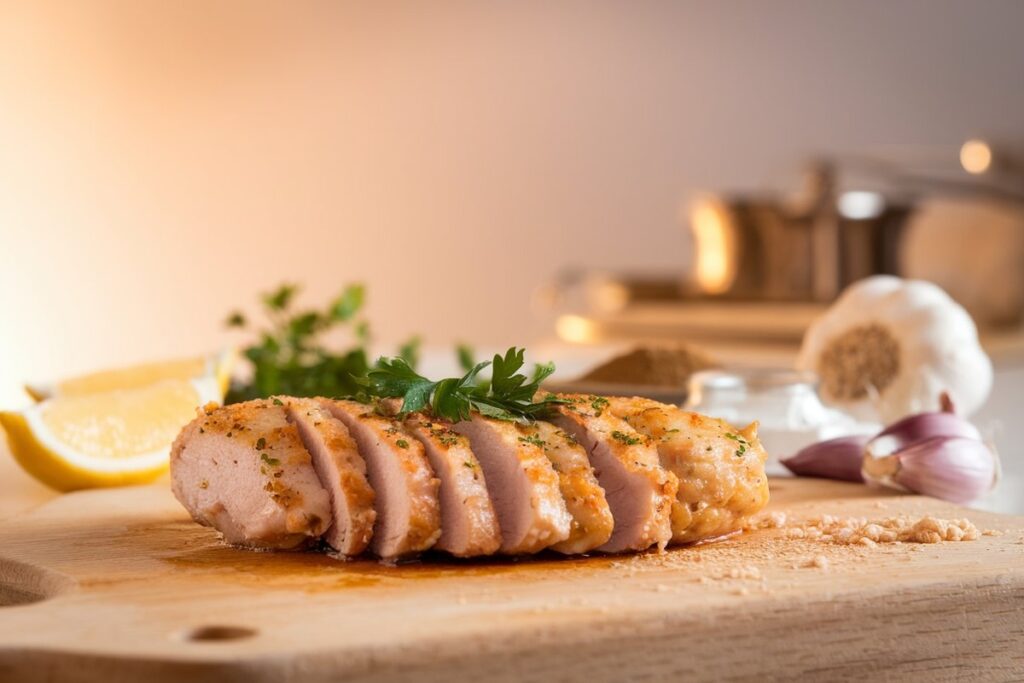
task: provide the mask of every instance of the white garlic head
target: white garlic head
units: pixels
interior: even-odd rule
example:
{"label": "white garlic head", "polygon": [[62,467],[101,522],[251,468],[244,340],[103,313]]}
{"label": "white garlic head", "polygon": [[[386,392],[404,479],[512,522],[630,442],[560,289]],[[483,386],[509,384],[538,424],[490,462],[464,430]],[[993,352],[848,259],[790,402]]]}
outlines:
{"label": "white garlic head", "polygon": [[989,395],[992,383],[992,364],[979,343],[976,326],[967,312],[940,288],[932,283],[882,275],[866,278],[848,287],[826,313],[812,324],[805,335],[797,363],[799,369],[816,372],[820,379],[820,392],[825,401],[865,417],[890,422],[910,414],[937,409],[943,392],[947,393],[962,414],[968,415],[979,409]]}

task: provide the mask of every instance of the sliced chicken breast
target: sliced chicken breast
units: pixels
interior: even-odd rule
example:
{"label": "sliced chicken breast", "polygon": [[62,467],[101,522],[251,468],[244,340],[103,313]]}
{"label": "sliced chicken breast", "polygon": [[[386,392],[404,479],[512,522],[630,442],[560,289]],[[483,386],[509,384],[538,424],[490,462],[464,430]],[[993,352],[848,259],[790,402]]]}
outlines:
{"label": "sliced chicken breast", "polygon": [[375,496],[367,478],[366,466],[346,426],[327,411],[316,400],[280,397],[286,407],[289,421],[297,427],[301,439],[312,457],[312,463],[321,483],[329,494],[332,510],[332,524],[323,538],[336,552],[347,556],[358,555],[366,549],[372,537],[376,514],[374,507]]}
{"label": "sliced chicken breast", "polygon": [[435,477],[425,454],[423,445],[396,420],[373,412],[373,407],[353,401],[320,399],[321,405],[348,428],[367,467],[368,480],[376,495],[376,517],[370,549],[381,558],[393,559],[421,552],[433,546],[441,534],[441,520],[438,496],[439,480]]}
{"label": "sliced chicken breast", "polygon": [[172,491],[197,522],[216,528],[228,543],[258,548],[289,549],[304,547],[317,539],[330,527],[332,518],[329,495],[322,485],[295,426],[288,422],[285,408],[269,400],[258,400],[221,407],[211,405],[201,409],[197,417],[180,432],[172,447],[170,458]]}
{"label": "sliced chicken breast", "polygon": [[623,420],[609,413],[607,399],[597,396],[558,395],[568,403],[556,406],[557,414],[551,421],[573,436],[586,450],[601,486],[604,490],[614,519],[614,528],[610,540],[597,550],[612,552],[647,549],[654,544],[663,549],[672,538],[671,507],[677,493],[678,482],[674,474],[667,472],[660,464],[657,451],[649,438],[639,433]]}
{"label": "sliced chicken breast", "polygon": [[566,540],[553,544],[550,549],[567,554],[585,553],[604,545],[610,538],[613,531],[613,517],[603,490],[597,480],[586,451],[573,436],[552,424],[545,422],[537,422],[523,429],[530,439],[541,447],[559,478],[559,488],[572,519],[570,534]]}
{"label": "sliced chicken breast", "polygon": [[441,514],[441,536],[433,547],[459,557],[467,557],[494,554],[501,546],[501,534],[488,490],[484,473],[466,438],[452,429],[451,423],[414,413],[407,416],[404,422],[406,429],[421,442],[435,474],[440,481],[439,495]]}
{"label": "sliced chicken breast", "polygon": [[672,507],[673,542],[691,542],[723,535],[741,529],[748,518],[764,508],[770,497],[764,467],[767,455],[757,437],[757,423],[740,430],[723,421],[643,398],[621,398],[609,397],[610,412],[623,419],[655,443],[663,466],[678,477],[680,486]]}
{"label": "sliced chicken breast", "polygon": [[506,554],[534,553],[569,537],[572,519],[560,492],[558,477],[541,448],[530,439],[530,435],[515,423],[491,419],[475,414],[468,420],[456,423],[453,429],[467,438],[483,470],[487,488],[494,506],[502,536],[500,551]]}

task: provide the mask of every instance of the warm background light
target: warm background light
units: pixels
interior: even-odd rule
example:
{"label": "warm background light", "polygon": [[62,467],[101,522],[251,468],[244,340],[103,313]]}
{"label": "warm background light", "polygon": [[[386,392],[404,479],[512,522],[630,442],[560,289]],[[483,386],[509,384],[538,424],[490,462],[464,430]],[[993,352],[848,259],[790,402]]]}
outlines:
{"label": "warm background light", "polygon": [[735,277],[735,239],[731,222],[726,208],[718,202],[711,200],[704,200],[695,204],[690,215],[690,221],[695,244],[694,265],[694,276],[700,291],[710,294],[719,294],[727,292]]}
{"label": "warm background light", "polygon": [[848,191],[839,196],[837,209],[842,217],[852,220],[863,220],[877,218],[885,209],[885,199],[882,194],[876,192],[862,191]]}
{"label": "warm background light", "polygon": [[593,343],[596,339],[596,332],[594,323],[586,318],[573,314],[565,314],[558,317],[555,324],[556,332],[559,339],[566,342],[580,344]]}
{"label": "warm background light", "polygon": [[982,174],[988,171],[991,165],[992,159],[992,153],[988,144],[980,140],[968,140],[962,146],[960,152],[960,159],[962,167],[969,173],[977,175]]}
{"label": "warm background light", "polygon": [[640,271],[682,268],[690,258],[676,208],[696,188],[758,188],[811,154],[885,143],[956,146],[971,129],[1014,141],[1024,117],[1022,4],[990,3],[982,13],[970,3],[820,3],[780,0],[767,9],[755,3],[446,3],[214,2],[7,0],[0,3],[0,403],[18,399],[20,382],[125,362],[197,352],[231,341],[219,325],[226,312],[285,279],[305,282],[308,302],[322,302],[349,280],[365,280],[378,341],[393,342],[416,332],[435,345],[460,339],[503,346],[551,334],[551,321],[531,314],[531,291],[565,266]]}

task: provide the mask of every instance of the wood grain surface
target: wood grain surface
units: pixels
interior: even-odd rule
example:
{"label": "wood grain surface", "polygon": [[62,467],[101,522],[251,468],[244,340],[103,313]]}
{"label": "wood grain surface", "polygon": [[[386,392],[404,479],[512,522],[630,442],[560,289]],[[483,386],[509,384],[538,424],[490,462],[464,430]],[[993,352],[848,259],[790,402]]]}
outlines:
{"label": "wood grain surface", "polygon": [[370,561],[341,562],[317,553],[285,554],[255,553],[221,546],[213,532],[192,523],[164,486],[69,494],[4,524],[0,542],[0,681],[418,681],[494,680],[499,681],[822,680],[979,681],[1024,679],[1024,520],[961,509],[922,497],[884,495],[856,485],[790,479],[774,481],[772,509],[786,512],[790,522],[822,514],[876,518],[899,514],[965,517],[992,533],[972,542],[866,547],[787,538],[779,529],[766,529],[712,544],[638,556],[460,562],[432,556],[419,563],[390,568]]}

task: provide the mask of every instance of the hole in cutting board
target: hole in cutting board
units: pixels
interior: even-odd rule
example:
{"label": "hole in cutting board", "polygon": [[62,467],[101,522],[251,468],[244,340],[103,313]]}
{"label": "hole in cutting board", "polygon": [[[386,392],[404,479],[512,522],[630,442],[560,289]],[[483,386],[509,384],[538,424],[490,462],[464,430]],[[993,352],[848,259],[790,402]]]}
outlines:
{"label": "hole in cutting board", "polygon": [[254,629],[245,627],[225,625],[207,625],[194,628],[184,634],[185,640],[195,642],[218,642],[238,640],[255,636],[258,632]]}
{"label": "hole in cutting board", "polygon": [[72,589],[75,583],[70,577],[38,566],[6,558],[0,558],[0,607],[27,605],[41,602]]}

